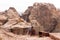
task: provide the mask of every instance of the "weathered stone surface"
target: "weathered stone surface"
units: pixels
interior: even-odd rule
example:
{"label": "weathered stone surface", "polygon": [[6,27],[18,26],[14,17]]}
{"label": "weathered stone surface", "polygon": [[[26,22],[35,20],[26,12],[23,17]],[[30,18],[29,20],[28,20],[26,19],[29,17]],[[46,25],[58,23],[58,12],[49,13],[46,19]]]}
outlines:
{"label": "weathered stone surface", "polygon": [[10,19],[15,18],[20,18],[18,13],[15,8],[11,7],[6,11],[6,14]]}
{"label": "weathered stone surface", "polygon": [[[51,33],[49,34],[49,32],[60,32],[60,18],[59,18],[60,17],[60,10],[56,9],[54,5],[49,3],[34,3],[33,6],[29,6],[28,9],[24,12],[25,14],[22,15],[22,19],[18,13],[15,8],[11,7],[9,9],[3,12],[0,12],[0,40],[60,40],[59,34],[60,35],[60,33]],[[25,33],[26,31],[25,30],[27,30],[29,32],[30,28],[33,27],[35,30],[36,31],[36,34],[39,34],[39,32],[42,32],[42,35],[43,37],[38,37],[39,35],[34,35],[34,36],[27,35],[27,33]],[[21,35],[21,34],[26,34],[26,35]],[[16,35],[16,34],[20,34],[20,35]],[[28,29],[28,30],[27,29]],[[41,34],[40,35],[41,35]]]}
{"label": "weathered stone surface", "polygon": [[[21,19],[19,15],[15,8],[11,7],[7,10],[5,12],[3,12],[5,14],[5,16],[3,14],[1,15],[2,16],[2,18],[0,18],[0,20],[6,20],[6,17],[7,17],[7,19],[8,21],[3,25],[4,27],[9,27],[19,22],[23,22],[24,20],[22,18]],[[5,17],[5,16],[7,16]]]}
{"label": "weathered stone surface", "polygon": [[10,24],[7,22],[12,22],[13,21],[18,22],[23,21],[22,17],[21,19],[18,13],[15,8],[11,7],[9,9],[3,12],[0,12],[0,24],[2,25],[6,23]]}
{"label": "weathered stone surface", "polygon": [[2,29],[0,29],[0,38],[3,40],[54,40],[49,37],[39,37],[35,36],[23,35],[16,35],[10,32],[8,32]]}
{"label": "weathered stone surface", "polygon": [[31,23],[32,20],[36,20],[41,26],[39,27],[43,26],[44,30],[44,31],[48,32],[52,32],[55,28],[57,24],[56,18],[54,14],[58,13],[57,12],[55,6],[53,4],[45,3],[34,3],[33,6],[28,7],[27,11],[26,9],[24,16],[25,14],[26,19],[24,20],[28,20],[28,18]]}
{"label": "weathered stone surface", "polygon": [[60,40],[60,33],[50,33],[50,37],[55,40]]}
{"label": "weathered stone surface", "polygon": [[[10,31],[10,29],[15,29],[12,31],[16,34],[18,34],[18,33],[23,31],[21,30],[19,29],[23,29],[31,27],[31,23],[26,22],[24,19],[22,19],[18,13],[15,9],[16,8],[10,7],[9,9],[4,12],[1,13],[4,13],[0,15],[4,15],[3,18],[0,19],[5,20],[4,17],[5,16],[6,16],[8,21],[6,21],[4,25],[0,26],[2,28],[6,30],[6,31]],[[25,32],[23,32],[23,33],[24,33]],[[21,32],[21,34],[22,34],[22,33]]]}
{"label": "weathered stone surface", "polygon": [[37,35],[39,31],[44,31],[43,25],[42,27],[38,22],[39,21],[33,20],[31,20],[31,24],[35,30]]}
{"label": "weathered stone surface", "polygon": [[0,26],[4,24],[6,24],[4,23],[8,20],[6,16],[1,14],[0,15]]}
{"label": "weathered stone surface", "polygon": [[56,12],[55,16],[57,19],[57,23],[58,21],[57,26],[53,32],[59,33],[60,31],[60,9],[57,9],[57,14]]}
{"label": "weathered stone surface", "polygon": [[[31,23],[23,22],[19,22],[21,23],[18,23],[14,25],[11,26],[10,29],[14,30],[13,33],[18,34],[27,34],[29,28],[31,28]],[[25,31],[27,32],[24,32]]]}

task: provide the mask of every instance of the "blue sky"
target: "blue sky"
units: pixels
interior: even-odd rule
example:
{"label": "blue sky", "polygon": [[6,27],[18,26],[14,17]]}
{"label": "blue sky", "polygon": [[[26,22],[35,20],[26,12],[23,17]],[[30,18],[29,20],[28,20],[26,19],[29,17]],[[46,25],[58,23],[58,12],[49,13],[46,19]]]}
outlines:
{"label": "blue sky", "polygon": [[60,8],[60,0],[0,0],[0,11],[3,11],[9,8],[10,7],[15,7],[18,12],[24,12],[27,8],[29,6],[33,5],[34,2],[43,2],[44,4],[44,2],[48,3],[52,3],[53,4],[58,8]]}

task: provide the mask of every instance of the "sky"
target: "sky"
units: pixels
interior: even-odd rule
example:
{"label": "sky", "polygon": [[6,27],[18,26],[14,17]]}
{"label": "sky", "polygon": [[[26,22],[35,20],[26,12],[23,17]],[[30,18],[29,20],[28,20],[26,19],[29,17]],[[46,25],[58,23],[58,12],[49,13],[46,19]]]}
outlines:
{"label": "sky", "polygon": [[10,7],[14,7],[18,12],[23,12],[29,7],[27,6],[32,6],[33,4],[33,3],[37,2],[41,3],[39,2],[44,3],[50,3],[54,4],[56,8],[60,8],[60,0],[0,0],[0,11],[2,11],[6,10]]}

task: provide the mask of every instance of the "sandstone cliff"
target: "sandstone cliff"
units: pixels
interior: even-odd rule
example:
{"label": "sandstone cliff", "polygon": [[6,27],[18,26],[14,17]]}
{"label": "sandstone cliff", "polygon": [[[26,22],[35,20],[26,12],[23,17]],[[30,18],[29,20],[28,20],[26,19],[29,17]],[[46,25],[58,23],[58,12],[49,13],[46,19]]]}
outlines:
{"label": "sandstone cliff", "polygon": [[[27,21],[31,22],[32,24],[32,20],[36,20],[39,24],[40,26],[40,30],[42,27],[43,26],[44,31],[49,32],[53,32],[55,30],[57,23],[57,17],[56,13],[57,15],[57,10],[55,6],[53,4],[47,3],[34,3],[33,6],[29,6],[27,10],[25,11],[23,15],[24,15],[23,18]],[[34,25],[34,24],[33,23],[33,25]],[[38,25],[37,24],[37,26],[38,26]]]}

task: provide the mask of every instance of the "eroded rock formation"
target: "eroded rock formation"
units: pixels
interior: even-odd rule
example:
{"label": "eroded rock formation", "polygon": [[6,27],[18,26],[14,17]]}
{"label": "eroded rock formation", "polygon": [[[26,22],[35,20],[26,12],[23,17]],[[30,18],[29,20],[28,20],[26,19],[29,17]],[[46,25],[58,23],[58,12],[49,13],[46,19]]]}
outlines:
{"label": "eroded rock formation", "polygon": [[[46,32],[52,32],[53,30],[55,30],[57,24],[57,21],[55,16],[57,16],[55,15],[58,12],[56,11],[56,7],[53,4],[49,4],[49,3],[34,3],[33,6],[29,6],[28,8],[23,15],[26,15],[22,17],[26,17],[24,18],[27,21],[29,19],[29,22],[33,23],[31,21],[33,20],[36,20],[39,23],[40,27],[42,28],[41,26],[43,26],[45,32],[46,31]],[[25,18],[26,18],[26,19]],[[34,24],[33,24],[34,25]]]}
{"label": "eroded rock formation", "polygon": [[[22,30],[19,30],[19,29],[24,29],[25,28],[31,27],[31,23],[26,22],[25,20],[20,17],[20,15],[18,13],[15,8],[11,7],[7,10],[6,11],[1,13],[1,17],[0,17],[0,20],[3,24],[2,23],[0,27],[6,30],[6,31],[10,31],[10,29],[14,29],[13,31],[15,34],[18,34],[18,32],[21,32],[22,35]],[[15,27],[16,29],[14,29]],[[3,22],[4,22],[4,23]],[[18,30],[19,30],[19,31]]]}
{"label": "eroded rock formation", "polygon": [[[56,39],[56,40],[60,40],[59,35],[60,35],[60,33],[49,33],[49,32],[60,32],[60,18],[59,18],[60,17],[60,10],[58,9],[53,4],[50,4],[50,3],[34,3],[33,6],[29,6],[28,9],[24,12],[24,14],[20,17],[20,15],[18,13],[15,8],[11,7],[9,9],[3,12],[0,12],[0,40],[55,40]],[[29,34],[28,34],[29,30],[31,30],[31,27],[33,27],[33,29],[36,31],[36,34],[38,34],[36,36],[34,35],[34,36],[29,36]],[[37,37],[38,35],[40,36],[41,35],[41,36],[45,36],[40,38],[40,37]],[[23,35],[23,34],[26,34],[26,35]],[[41,35],[41,33],[43,34]],[[22,34],[21,36],[20,34]],[[34,31],[33,32],[34,32]],[[18,34],[18,35],[17,35]],[[28,34],[28,35],[27,34]],[[46,37],[47,36],[47,37]]]}

